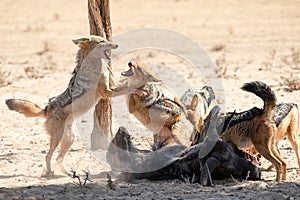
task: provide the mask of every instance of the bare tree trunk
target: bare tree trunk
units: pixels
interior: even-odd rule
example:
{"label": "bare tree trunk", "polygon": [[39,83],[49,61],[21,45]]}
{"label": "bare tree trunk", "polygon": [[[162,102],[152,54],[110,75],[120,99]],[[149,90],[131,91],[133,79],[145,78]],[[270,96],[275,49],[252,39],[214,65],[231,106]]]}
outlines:
{"label": "bare tree trunk", "polygon": [[[107,149],[111,138],[112,138],[112,117],[111,98],[106,98],[104,99],[100,99],[95,107],[94,118],[94,125],[91,137],[91,148],[94,150],[101,148],[102,149]],[[98,35],[103,37],[110,41],[111,41],[112,37],[112,31],[110,19],[110,0],[88,0],[88,13],[90,28],[90,35]],[[110,68],[112,63],[109,63]]]}

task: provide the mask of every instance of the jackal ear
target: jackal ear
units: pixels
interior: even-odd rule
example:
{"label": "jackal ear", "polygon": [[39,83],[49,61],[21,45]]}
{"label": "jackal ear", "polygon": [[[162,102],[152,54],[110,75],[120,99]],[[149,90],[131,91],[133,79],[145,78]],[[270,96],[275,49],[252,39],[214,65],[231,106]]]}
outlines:
{"label": "jackal ear", "polygon": [[197,106],[199,102],[199,98],[197,94],[194,94],[193,98],[192,99],[191,106],[190,104],[191,109],[196,109]]}
{"label": "jackal ear", "polygon": [[87,42],[90,40],[88,38],[84,37],[83,38],[75,39],[72,40],[74,44],[78,45],[87,44]]}

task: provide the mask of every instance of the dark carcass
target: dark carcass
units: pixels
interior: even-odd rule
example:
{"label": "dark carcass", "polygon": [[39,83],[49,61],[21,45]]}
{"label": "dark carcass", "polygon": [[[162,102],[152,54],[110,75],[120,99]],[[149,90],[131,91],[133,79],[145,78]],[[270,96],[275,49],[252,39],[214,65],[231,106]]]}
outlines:
{"label": "dark carcass", "polygon": [[[261,170],[247,160],[244,152],[241,151],[233,144],[221,141],[218,137],[216,128],[214,123],[210,123],[211,125],[208,129],[209,134],[205,137],[204,141],[191,147],[187,148],[180,146],[168,146],[156,151],[151,151],[147,152],[138,150],[133,144],[129,133],[124,127],[120,127],[115,137],[110,144],[106,157],[108,162],[113,170],[122,172],[120,177],[127,181],[130,181],[139,179],[162,180],[179,179],[184,177],[189,179],[189,181],[199,182],[203,185],[207,186],[212,185],[212,179],[221,179],[231,177],[252,180],[259,180],[261,177]],[[210,121],[215,121],[216,116],[209,115]]]}

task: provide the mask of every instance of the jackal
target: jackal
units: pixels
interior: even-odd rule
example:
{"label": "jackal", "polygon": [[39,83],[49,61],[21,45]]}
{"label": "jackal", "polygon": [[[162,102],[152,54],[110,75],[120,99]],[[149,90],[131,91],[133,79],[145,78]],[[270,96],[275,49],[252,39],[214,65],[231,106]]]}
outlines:
{"label": "jackal", "polygon": [[145,126],[154,133],[154,148],[160,148],[167,145],[176,144],[190,146],[191,138],[194,129],[192,125],[188,120],[186,115],[185,108],[180,101],[176,97],[174,100],[164,96],[163,92],[157,87],[157,83],[162,81],[149,72],[144,65],[133,63],[129,63],[130,70],[122,73],[123,76],[127,77],[128,83],[137,86],[136,82],[142,82],[138,79],[152,79],[149,83],[142,85],[134,92],[127,95],[127,101],[129,112],[132,114]]}
{"label": "jackal", "polygon": [[192,124],[196,129],[193,136],[192,137],[192,145],[196,144],[197,139],[202,128],[204,124],[204,121],[207,117],[212,108],[217,104],[215,97],[215,94],[211,86],[204,86],[200,89],[188,89],[180,99],[180,100],[185,107],[187,115],[187,118]]}
{"label": "jackal", "polygon": [[[297,158],[298,166],[300,171],[300,166],[299,145],[299,110],[297,104],[293,103],[278,103],[276,105],[273,117],[272,117],[276,124],[278,130],[277,131],[274,138],[275,142],[275,147],[277,148],[278,152],[280,152],[278,148],[278,143],[285,138],[287,138],[292,146],[293,149]],[[256,148],[252,148],[251,147],[250,152],[255,155],[258,152],[254,149]],[[274,165],[272,165],[265,170],[270,170],[273,166]]]}
{"label": "jackal", "polygon": [[274,93],[269,86],[261,82],[257,81],[257,82],[246,83],[242,88],[244,90],[253,93],[259,97],[264,101],[264,105],[263,109],[256,110],[257,113],[251,116],[246,116],[237,123],[229,127],[222,133],[221,138],[225,141],[231,142],[235,144],[240,148],[245,148],[254,146],[257,151],[274,165],[277,171],[276,178],[277,181],[281,179],[286,180],[286,164],[283,160],[275,144],[275,136],[278,130],[275,122],[272,118],[276,104],[276,97]]}
{"label": "jackal", "polygon": [[80,47],[79,48],[76,58],[76,65],[72,77],[66,90],[61,94],[50,99],[47,106],[43,109],[30,101],[17,99],[9,99],[5,101],[9,109],[14,110],[25,115],[27,117],[42,117],[46,118],[45,124],[45,128],[50,137],[50,148],[48,153],[46,156],[46,171],[41,175],[46,177],[54,175],[51,169],[51,160],[53,153],[60,142],[61,146],[57,161],[61,170],[66,173],[66,172],[63,166],[63,160],[65,155],[71,146],[74,140],[74,136],[71,130],[74,118],[81,115],[87,111],[97,102],[99,98],[106,98],[124,94],[130,91],[130,89],[123,85],[117,85],[109,68],[103,65],[102,60],[109,61],[110,59],[108,52],[109,50],[117,48],[118,45],[108,41],[101,37],[97,36],[91,36],[73,40],[73,42]]}

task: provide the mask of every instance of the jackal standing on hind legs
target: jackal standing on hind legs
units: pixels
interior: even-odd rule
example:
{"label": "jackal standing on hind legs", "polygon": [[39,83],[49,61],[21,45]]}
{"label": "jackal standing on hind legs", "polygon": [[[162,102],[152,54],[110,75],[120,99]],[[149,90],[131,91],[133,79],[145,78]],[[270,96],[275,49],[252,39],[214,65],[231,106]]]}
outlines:
{"label": "jackal standing on hind legs", "polygon": [[27,117],[42,117],[46,118],[45,124],[45,128],[50,137],[50,149],[46,156],[46,171],[41,175],[46,177],[54,175],[51,169],[51,160],[53,153],[60,142],[60,147],[61,146],[57,161],[61,170],[66,173],[66,171],[63,166],[63,160],[65,155],[71,146],[74,140],[74,136],[72,132],[72,125],[75,117],[79,116],[86,112],[97,102],[99,98],[106,98],[125,94],[130,90],[125,86],[117,86],[109,68],[103,65],[102,60],[108,61],[111,59],[108,52],[109,50],[117,48],[119,46],[99,36],[90,36],[74,40],[73,41],[79,48],[76,59],[76,66],[73,72],[72,78],[69,82],[68,88],[61,94],[50,99],[47,106],[43,109],[30,101],[18,99],[9,99],[5,101],[10,110],[14,110],[25,115]]}

